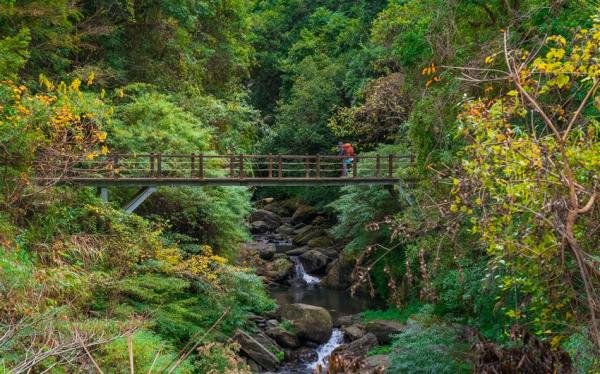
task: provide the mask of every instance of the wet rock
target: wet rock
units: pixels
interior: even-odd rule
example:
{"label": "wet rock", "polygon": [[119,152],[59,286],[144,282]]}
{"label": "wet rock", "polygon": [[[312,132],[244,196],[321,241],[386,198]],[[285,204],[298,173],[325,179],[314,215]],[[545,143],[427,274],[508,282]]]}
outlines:
{"label": "wet rock", "polygon": [[350,287],[352,283],[352,272],[354,267],[352,262],[347,260],[343,256],[339,256],[338,259],[334,260],[329,268],[326,275],[321,279],[321,285],[324,287],[340,290],[346,289]]}
{"label": "wet rock", "polygon": [[386,345],[391,343],[394,336],[400,333],[404,330],[404,325],[394,321],[380,320],[375,320],[367,323],[366,328],[367,332],[374,334],[377,338],[380,343]]}
{"label": "wet rock", "polygon": [[362,337],[350,343],[341,345],[332,352],[346,357],[363,357],[373,348],[379,344],[377,339],[375,335],[371,333],[367,333]]}
{"label": "wet rock", "polygon": [[366,331],[365,326],[361,324],[354,324],[352,325],[343,327],[342,330],[345,339],[351,342],[359,339],[366,335]]}
{"label": "wet rock", "polygon": [[307,243],[308,246],[312,248],[317,248],[317,247],[321,248],[325,248],[329,247],[333,245],[333,242],[331,238],[327,235],[323,235],[309,240]]}
{"label": "wet rock", "polygon": [[318,353],[315,349],[308,347],[303,347],[294,350],[290,350],[286,352],[286,360],[290,362],[315,362],[318,358]]}
{"label": "wet rock", "polygon": [[304,247],[299,247],[288,251],[285,253],[289,256],[299,256],[308,251],[310,247],[306,246],[302,246]]}
{"label": "wet rock", "polygon": [[318,214],[315,208],[308,206],[304,205],[300,205],[296,210],[292,216],[292,221],[291,219],[292,224],[303,223],[308,223],[312,221]]}
{"label": "wet rock", "polygon": [[331,247],[327,248],[313,248],[316,250],[322,253],[332,260],[336,259],[338,256],[338,252],[335,248]]}
{"label": "wet rock", "polygon": [[266,323],[267,328],[277,327],[278,325],[278,321],[275,319],[268,319]]}
{"label": "wet rock", "polygon": [[263,345],[247,333],[237,329],[232,339],[238,343],[241,351],[265,369],[270,370],[276,370],[279,366],[279,359]]}
{"label": "wet rock", "polygon": [[375,355],[367,357],[364,361],[363,366],[367,371],[374,372],[384,373],[391,365],[390,359],[388,355]]}
{"label": "wet rock", "polygon": [[286,279],[290,276],[293,271],[294,265],[289,259],[285,258],[279,258],[267,264],[267,269],[264,274],[270,279],[277,282],[282,281]]}
{"label": "wet rock", "polygon": [[282,253],[276,253],[275,255],[274,253],[273,259],[280,259],[282,258],[287,259],[287,255]]}
{"label": "wet rock", "polygon": [[249,251],[254,252],[258,254],[260,258],[267,260],[272,259],[276,251],[275,245],[269,243],[259,242],[254,242],[252,243],[246,243],[242,244],[242,248]]}
{"label": "wet rock", "polygon": [[278,227],[282,225],[282,221],[280,217],[276,214],[272,212],[262,209],[253,212],[249,217],[249,221],[253,223],[259,221],[265,222],[270,230],[274,230],[278,228]]}
{"label": "wet rock", "polygon": [[351,315],[341,316],[337,318],[336,324],[343,327],[348,326],[355,324],[360,323],[362,320],[359,314],[354,314],[356,315]]}
{"label": "wet rock", "polygon": [[263,234],[267,232],[270,229],[268,225],[263,221],[255,221],[250,224],[250,229],[251,233],[256,234]]}
{"label": "wet rock", "polygon": [[331,337],[333,325],[331,315],[326,309],[311,305],[298,303],[283,305],[279,311],[280,317],[291,321],[297,334],[300,339],[321,343],[325,342]]}
{"label": "wet rock", "polygon": [[291,233],[294,235],[298,235],[302,234],[307,231],[313,228],[313,226],[312,225],[308,225],[301,224],[294,226],[294,231]]}
{"label": "wet rock", "polygon": [[306,272],[313,274],[321,272],[324,270],[329,260],[327,256],[320,252],[316,250],[309,250],[299,256],[299,258]]}
{"label": "wet rock", "polygon": [[291,225],[287,224],[283,224],[283,225],[278,228],[277,228],[276,232],[279,234],[286,235],[292,235],[295,229]]}
{"label": "wet rock", "polygon": [[251,372],[254,373],[260,373],[261,371],[260,365],[253,360],[249,358],[247,358],[246,361],[246,363],[250,369]]}
{"label": "wet rock", "polygon": [[296,235],[292,238],[293,243],[296,245],[307,245],[310,240],[316,238],[327,235],[326,234],[326,233],[323,229],[316,227],[311,227],[311,228]]}
{"label": "wet rock", "polygon": [[269,328],[265,331],[267,335],[275,340],[281,346],[286,348],[290,348],[294,349],[300,347],[301,343],[297,335],[280,327],[277,326]]}

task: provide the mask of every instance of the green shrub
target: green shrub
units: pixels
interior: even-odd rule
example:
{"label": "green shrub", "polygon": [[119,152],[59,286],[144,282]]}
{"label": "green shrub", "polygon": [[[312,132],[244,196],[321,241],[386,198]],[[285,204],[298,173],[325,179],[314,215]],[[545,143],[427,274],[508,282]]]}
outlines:
{"label": "green shrub", "polygon": [[[155,372],[159,372],[168,368],[177,360],[177,350],[158,336],[148,331],[142,330],[133,334],[132,338],[134,365],[135,371],[143,373],[148,373],[151,368]],[[122,374],[131,373],[129,361],[128,344],[127,338],[123,337],[113,341],[101,348],[98,353],[94,354],[96,360],[103,371],[108,374]],[[185,374],[194,372],[192,364],[189,359],[183,361],[172,373]]]}
{"label": "green shrub", "polygon": [[470,363],[466,361],[466,353],[469,349],[468,344],[461,342],[457,330],[433,316],[432,306],[425,306],[420,313],[408,320],[406,329],[396,337],[392,344],[391,365],[387,372],[391,374],[412,373],[439,374],[471,373],[472,369]]}

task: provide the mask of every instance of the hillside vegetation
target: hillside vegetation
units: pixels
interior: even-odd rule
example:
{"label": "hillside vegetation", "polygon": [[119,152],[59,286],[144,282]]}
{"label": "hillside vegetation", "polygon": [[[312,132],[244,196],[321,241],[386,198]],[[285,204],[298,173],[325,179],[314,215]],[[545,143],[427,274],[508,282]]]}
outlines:
{"label": "hillside vegetation", "polygon": [[[106,373],[130,373],[130,357],[139,372],[245,373],[249,370],[227,338],[254,314],[264,314],[276,308],[254,270],[236,264],[239,244],[250,239],[244,223],[255,197],[296,198],[338,218],[330,234],[344,245],[344,255],[355,264],[353,291],[370,293],[386,300],[389,310],[368,312],[364,316],[406,322],[408,328],[383,350],[391,355],[391,373],[521,372],[600,372],[600,211],[599,207],[600,133],[600,8],[593,0],[112,0],[0,0],[0,299],[0,373],[102,371]],[[110,188],[110,204],[103,203],[92,188],[36,183],[34,176],[66,175],[75,162],[114,153],[178,153],[335,154],[337,141],[350,142],[359,154],[413,154],[414,164],[394,170],[395,175],[415,181],[388,190],[378,186],[352,186],[340,188],[162,188],[132,215],[119,209],[136,192],[129,188]],[[471,337],[456,333],[459,324]]]}

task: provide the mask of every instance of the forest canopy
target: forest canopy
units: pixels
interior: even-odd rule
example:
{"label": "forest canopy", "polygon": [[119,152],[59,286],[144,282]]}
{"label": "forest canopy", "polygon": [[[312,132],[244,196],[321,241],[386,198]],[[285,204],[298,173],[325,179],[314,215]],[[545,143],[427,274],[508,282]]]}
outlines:
{"label": "forest canopy", "polygon": [[[599,207],[600,133],[600,3],[590,0],[111,0],[0,0],[0,298],[0,373],[77,371],[95,365],[128,373],[130,355],[139,371],[155,367],[183,373],[247,373],[248,368],[228,339],[237,328],[249,328],[252,315],[271,312],[276,306],[255,271],[239,262],[240,244],[251,239],[245,221],[259,198],[272,197],[309,203],[336,222],[328,234],[343,247],[343,257],[352,264],[353,291],[376,295],[396,314],[420,308],[405,330],[386,347],[392,373],[429,372],[488,372],[486,358],[515,370],[514,358],[539,342],[540,353],[527,363],[550,372],[594,373],[600,370],[600,211]],[[94,189],[39,183],[39,175],[65,175],[77,162],[119,153],[292,154],[335,154],[337,142],[351,143],[359,155],[392,154],[412,156],[412,164],[395,168],[392,174],[408,182],[388,190],[379,186],[348,186],[341,188],[161,188],[133,215],[119,209],[137,192],[131,188],[111,188],[109,205],[101,200]],[[468,347],[453,325],[482,342]],[[205,339],[201,348],[182,356],[190,340]],[[449,347],[436,363],[431,360],[437,346]],[[51,160],[41,169],[37,160]],[[90,354],[81,345],[95,347]]]}

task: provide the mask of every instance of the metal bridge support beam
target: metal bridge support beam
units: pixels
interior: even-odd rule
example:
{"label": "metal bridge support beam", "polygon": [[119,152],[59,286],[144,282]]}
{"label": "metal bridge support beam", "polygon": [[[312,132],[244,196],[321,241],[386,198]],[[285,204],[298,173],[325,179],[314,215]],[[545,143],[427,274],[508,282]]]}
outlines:
{"label": "metal bridge support beam", "polygon": [[141,188],[132,201],[123,208],[125,211],[131,213],[140,205],[153,193],[158,189],[154,186],[148,186],[150,187],[145,187]]}
{"label": "metal bridge support beam", "polygon": [[107,203],[108,201],[109,196],[108,193],[108,188],[106,187],[100,187],[99,189],[98,187],[99,195],[103,201],[103,202]]}

